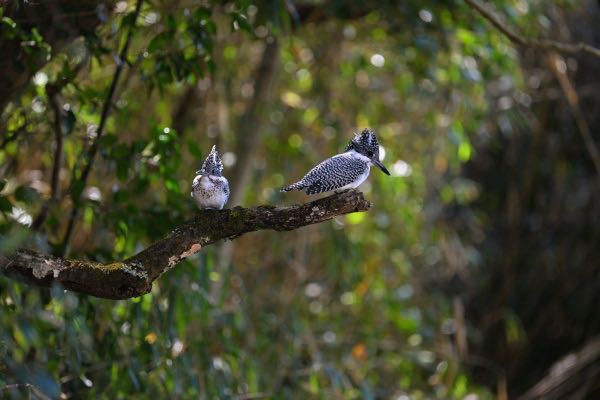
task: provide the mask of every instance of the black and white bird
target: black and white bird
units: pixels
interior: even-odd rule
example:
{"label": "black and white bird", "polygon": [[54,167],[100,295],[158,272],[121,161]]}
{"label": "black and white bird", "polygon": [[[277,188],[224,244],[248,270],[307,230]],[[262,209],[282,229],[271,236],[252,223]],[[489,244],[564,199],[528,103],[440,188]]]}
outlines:
{"label": "black and white bird", "polygon": [[322,162],[309,171],[300,181],[281,189],[284,192],[295,190],[304,191],[308,194],[316,194],[331,191],[340,192],[347,189],[355,188],[365,181],[369,174],[371,165],[377,165],[385,174],[390,175],[389,171],[379,160],[379,147],[376,135],[372,130],[367,128],[353,138],[347,147],[344,153],[336,155]]}
{"label": "black and white bird", "polygon": [[195,173],[198,175],[193,179],[191,195],[200,209],[222,209],[229,197],[230,192],[228,182],[226,178],[222,176],[223,165],[215,146],[213,146],[210,153],[202,165],[201,169]]}

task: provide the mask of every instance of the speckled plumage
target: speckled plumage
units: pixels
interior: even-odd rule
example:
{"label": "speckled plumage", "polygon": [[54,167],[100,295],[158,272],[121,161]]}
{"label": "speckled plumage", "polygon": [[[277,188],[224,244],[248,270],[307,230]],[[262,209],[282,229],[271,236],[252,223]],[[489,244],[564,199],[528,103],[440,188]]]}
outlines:
{"label": "speckled plumage", "polygon": [[388,171],[379,160],[379,146],[375,133],[369,129],[364,129],[361,133],[356,135],[348,145],[345,152],[332,157],[320,163],[312,169],[299,181],[280,190],[285,192],[295,190],[305,191],[308,194],[314,194],[332,191],[341,191],[359,186],[368,177],[371,165],[375,164],[385,173],[389,175]]}
{"label": "speckled plumage", "polygon": [[196,172],[197,176],[193,179],[191,196],[195,201],[199,208],[204,209],[222,209],[230,196],[229,185],[227,179],[221,175],[223,167],[222,162],[214,145],[210,153],[204,162],[200,170]]}

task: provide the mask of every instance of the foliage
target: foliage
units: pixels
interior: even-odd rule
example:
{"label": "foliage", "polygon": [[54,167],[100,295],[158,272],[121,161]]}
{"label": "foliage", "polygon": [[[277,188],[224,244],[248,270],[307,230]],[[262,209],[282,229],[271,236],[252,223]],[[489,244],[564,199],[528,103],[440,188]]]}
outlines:
{"label": "foliage", "polygon": [[[255,73],[264,44],[274,34],[280,44],[280,60],[263,131],[255,133],[260,144],[247,168],[253,168],[251,182],[245,190],[244,205],[304,202],[305,196],[278,193],[278,188],[298,178],[318,161],[343,149],[353,131],[368,125],[377,131],[392,178],[375,171],[361,188],[375,205],[369,213],[349,215],[334,222],[289,233],[259,233],[236,240],[228,263],[226,249],[206,249],[163,276],[148,295],[129,301],[107,301],[66,292],[56,286],[47,291],[0,277],[0,392],[11,399],[39,391],[49,398],[239,398],[251,393],[270,398],[464,398],[469,394],[491,399],[495,389],[474,383],[460,360],[456,335],[467,328],[455,312],[461,296],[449,296],[445,284],[481,265],[482,256],[474,243],[468,242],[446,220],[453,207],[468,206],[480,197],[480,186],[459,173],[476,152],[474,144],[492,134],[496,99],[526,94],[518,54],[509,42],[459,1],[369,2],[356,18],[339,8],[315,2],[308,5],[327,9],[327,17],[311,24],[291,2],[145,2],[138,20],[133,19],[134,3],[121,1],[98,33],[72,43],[36,74],[31,84],[2,114],[3,135],[0,156],[0,250],[7,252],[21,246],[33,246],[52,252],[60,248],[73,197],[84,194],[72,244],[72,255],[105,262],[133,255],[187,219],[195,210],[188,193],[193,174],[215,141],[226,163],[225,176],[241,156],[235,152],[240,118],[253,101]],[[115,56],[130,26],[135,30],[125,70],[87,185],[75,185],[85,162],[84,155],[95,139],[101,111],[115,69]],[[544,28],[528,21],[532,14],[543,20],[543,1],[494,1],[512,21],[534,36]],[[54,118],[59,118],[64,140],[59,201],[51,201],[50,177],[54,161]],[[47,203],[48,216],[39,232],[27,228]],[[60,115],[52,115],[52,87],[59,87]],[[512,319],[506,334],[519,337],[519,320]],[[476,230],[484,222],[474,213],[468,213]],[[47,53],[47,46],[38,37],[35,48]]]}

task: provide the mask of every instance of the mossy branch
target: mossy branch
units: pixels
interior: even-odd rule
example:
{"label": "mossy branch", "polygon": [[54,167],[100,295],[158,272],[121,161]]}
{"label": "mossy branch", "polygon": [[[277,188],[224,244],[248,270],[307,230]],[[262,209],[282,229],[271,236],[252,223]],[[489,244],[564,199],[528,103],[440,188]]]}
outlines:
{"label": "mossy branch", "polygon": [[237,207],[226,210],[201,210],[190,220],[175,229],[165,237],[129,259],[106,264],[88,261],[64,259],[22,248],[13,254],[6,256],[0,255],[0,271],[6,275],[19,278],[33,284],[47,286],[57,283],[70,290],[98,297],[112,299],[125,299],[143,295],[151,290],[152,282],[165,272],[187,257],[196,253],[206,246],[224,239],[234,239],[245,233],[261,230],[287,231],[328,220],[340,215],[368,210],[371,206],[360,191],[351,190],[303,204],[286,207],[263,206],[248,208]]}

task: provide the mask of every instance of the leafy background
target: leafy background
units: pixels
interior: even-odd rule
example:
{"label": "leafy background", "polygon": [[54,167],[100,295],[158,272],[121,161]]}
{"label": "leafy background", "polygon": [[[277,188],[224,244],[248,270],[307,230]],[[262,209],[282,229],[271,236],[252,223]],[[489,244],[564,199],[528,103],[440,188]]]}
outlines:
{"label": "leafy background", "polygon": [[[368,125],[377,131],[391,178],[375,170],[361,188],[374,205],[371,211],[287,233],[261,232],[203,250],[158,279],[150,294],[127,301],[108,301],[64,291],[59,287],[40,289],[0,276],[0,391],[2,397],[67,398],[304,398],[343,399],[506,398],[530,388],[558,358],[599,333],[596,317],[598,270],[593,236],[598,233],[598,179],[558,86],[538,52],[516,48],[462,1],[293,2],[199,2],[146,0],[137,19],[133,1],[118,1],[95,33],[54,50],[35,29],[25,29],[3,16],[3,37],[23,36],[32,56],[50,60],[1,114],[0,251],[8,253],[23,245],[60,253],[73,198],[83,195],[68,255],[104,262],[131,256],[196,212],[189,194],[191,179],[213,143],[218,145],[234,190],[231,205],[281,204],[308,201],[304,194],[280,194],[278,188],[301,177],[312,165],[343,149],[354,132]],[[599,13],[590,1],[495,0],[491,5],[514,27],[530,37],[550,36],[559,28],[592,42]],[[115,100],[87,185],[77,184],[96,134],[121,46],[131,30],[131,44]],[[55,143],[55,101],[64,138],[58,199],[48,202]],[[595,58],[566,58],[580,92],[593,91]],[[598,90],[582,99],[584,110],[598,110]],[[46,204],[47,217],[37,231],[29,227]],[[599,126],[598,113],[587,112],[591,126]]]}

